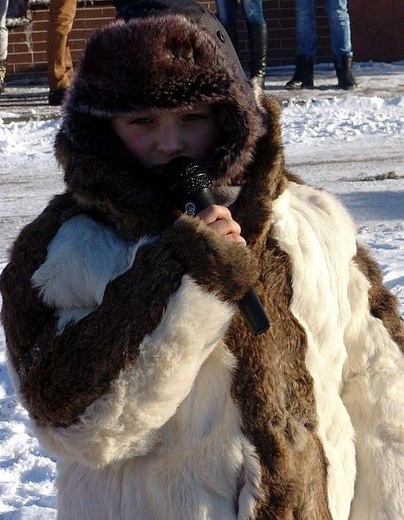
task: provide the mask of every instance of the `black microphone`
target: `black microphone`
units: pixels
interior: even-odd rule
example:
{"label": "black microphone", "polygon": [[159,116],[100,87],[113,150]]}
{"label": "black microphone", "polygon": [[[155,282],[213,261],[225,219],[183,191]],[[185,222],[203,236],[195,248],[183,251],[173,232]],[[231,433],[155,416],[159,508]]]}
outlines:
{"label": "black microphone", "polygon": [[[169,162],[165,167],[160,178],[164,183],[170,194],[172,202],[182,211],[190,215],[195,215],[205,208],[210,205],[215,204],[215,200],[212,190],[212,183],[206,170],[201,166],[188,157],[177,157]],[[262,304],[254,289],[250,287],[239,303],[239,308],[250,327],[253,332],[258,335],[266,331],[269,327],[270,323]]]}

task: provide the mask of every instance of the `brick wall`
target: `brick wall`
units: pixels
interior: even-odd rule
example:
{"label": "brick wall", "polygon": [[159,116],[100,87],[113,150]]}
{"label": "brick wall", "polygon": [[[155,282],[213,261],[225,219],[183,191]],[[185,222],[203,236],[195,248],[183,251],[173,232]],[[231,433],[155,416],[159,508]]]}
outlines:
{"label": "brick wall", "polygon": [[[22,75],[35,78],[35,76],[45,74],[47,65],[46,54],[46,34],[48,15],[48,8],[47,3],[35,3],[30,4],[31,23],[21,27],[17,27],[9,29],[9,43],[8,47],[7,72],[13,76]],[[79,1],[75,20],[69,38],[69,43],[73,61],[76,62],[80,55],[86,39],[91,31],[111,21],[115,15],[115,10],[110,1],[97,0],[93,2],[83,2]]]}
{"label": "brick wall", "polygon": [[[395,61],[404,59],[404,0],[350,0],[350,7],[353,45],[356,61]],[[30,4],[32,21],[30,25],[10,29],[9,36],[8,74],[14,77],[22,76],[35,79],[38,75],[43,75],[46,70],[46,28],[48,14],[46,0],[32,0]],[[294,63],[295,49],[294,30],[295,26],[293,0],[264,0],[264,9],[269,31],[268,54],[268,66],[288,65]],[[112,20],[115,15],[115,10],[110,0],[101,0],[85,1],[79,0],[77,12],[70,38],[70,44],[73,60],[77,61],[89,33],[96,28]],[[331,62],[328,24],[323,0],[318,0],[317,14],[318,36],[317,62]],[[248,46],[245,26],[240,7],[238,24],[241,58],[244,64],[248,64]],[[200,0],[205,5],[215,12],[215,2],[210,0]]]}
{"label": "brick wall", "polygon": [[351,0],[350,8],[352,23],[352,38],[355,54],[358,60],[363,60],[384,61],[388,62],[402,60],[404,59],[404,0]]}

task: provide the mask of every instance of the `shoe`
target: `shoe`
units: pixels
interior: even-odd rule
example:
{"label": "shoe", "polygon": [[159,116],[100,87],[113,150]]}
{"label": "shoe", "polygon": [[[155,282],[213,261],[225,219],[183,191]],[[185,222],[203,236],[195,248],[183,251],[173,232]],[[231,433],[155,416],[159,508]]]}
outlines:
{"label": "shoe", "polygon": [[263,90],[265,87],[266,65],[267,58],[268,36],[267,28],[266,24],[261,24],[252,23],[247,24],[250,52],[250,82],[259,85]]}
{"label": "shoe", "polygon": [[51,90],[49,91],[48,100],[50,106],[58,106],[62,105],[66,94],[67,90],[66,88],[60,88],[62,89]]}
{"label": "shoe", "polygon": [[4,93],[5,86],[6,68],[6,60],[0,60],[0,95],[3,91]]}
{"label": "shoe", "polygon": [[304,56],[297,56],[296,61],[296,66],[294,75],[291,80],[288,81],[285,86],[289,90],[314,89],[314,62],[313,58]]}
{"label": "shoe", "polygon": [[338,60],[334,60],[334,64],[337,75],[338,81],[338,87],[345,90],[352,90],[358,85],[352,73],[352,69],[353,59],[351,56],[343,56]]}

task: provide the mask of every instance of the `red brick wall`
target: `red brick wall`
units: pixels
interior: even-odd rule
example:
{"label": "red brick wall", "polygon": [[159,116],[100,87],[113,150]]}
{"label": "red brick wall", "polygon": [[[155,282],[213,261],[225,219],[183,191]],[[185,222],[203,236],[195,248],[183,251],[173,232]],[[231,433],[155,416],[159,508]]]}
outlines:
{"label": "red brick wall", "polygon": [[[357,61],[395,61],[404,59],[404,0],[350,0],[352,35],[355,57]],[[35,76],[46,72],[46,27],[48,14],[46,4],[39,5],[36,0],[31,6],[32,23],[28,26],[13,28],[9,32],[8,74],[13,75]],[[268,52],[268,66],[288,65],[294,62],[295,53],[293,0],[264,0],[264,9],[269,31]],[[87,36],[94,29],[112,20],[116,14],[110,0],[95,0],[91,2],[79,1],[77,12],[70,38],[70,45],[74,62],[79,57]],[[317,14],[318,36],[317,62],[331,62],[328,25],[323,0],[318,0]],[[238,26],[240,37],[240,53],[243,63],[248,64],[248,46],[245,26],[240,7]],[[214,12],[216,3],[211,0],[200,0]]]}
{"label": "red brick wall", "polygon": [[360,61],[367,60],[391,62],[404,59],[404,0],[351,0],[352,38],[356,58]]}

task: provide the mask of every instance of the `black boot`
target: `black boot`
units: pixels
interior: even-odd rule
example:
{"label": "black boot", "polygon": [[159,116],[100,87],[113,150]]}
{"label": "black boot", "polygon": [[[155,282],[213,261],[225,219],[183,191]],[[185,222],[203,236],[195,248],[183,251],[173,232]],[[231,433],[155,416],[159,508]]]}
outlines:
{"label": "black boot", "polygon": [[356,81],[352,74],[352,70],[353,58],[349,56],[344,56],[338,60],[334,60],[334,64],[337,75],[338,81],[338,87],[347,90],[353,90],[357,85]]}
{"label": "black boot", "polygon": [[0,94],[4,91],[5,87],[6,68],[6,60],[0,60]]}
{"label": "black boot", "polygon": [[314,75],[314,62],[313,58],[304,56],[297,56],[296,61],[296,66],[294,75],[292,79],[286,83],[286,88],[290,90],[310,89],[314,89],[314,83],[313,79]]}
{"label": "black boot", "polygon": [[257,83],[263,90],[265,86],[266,64],[268,40],[267,24],[247,24],[250,53],[250,79]]}

